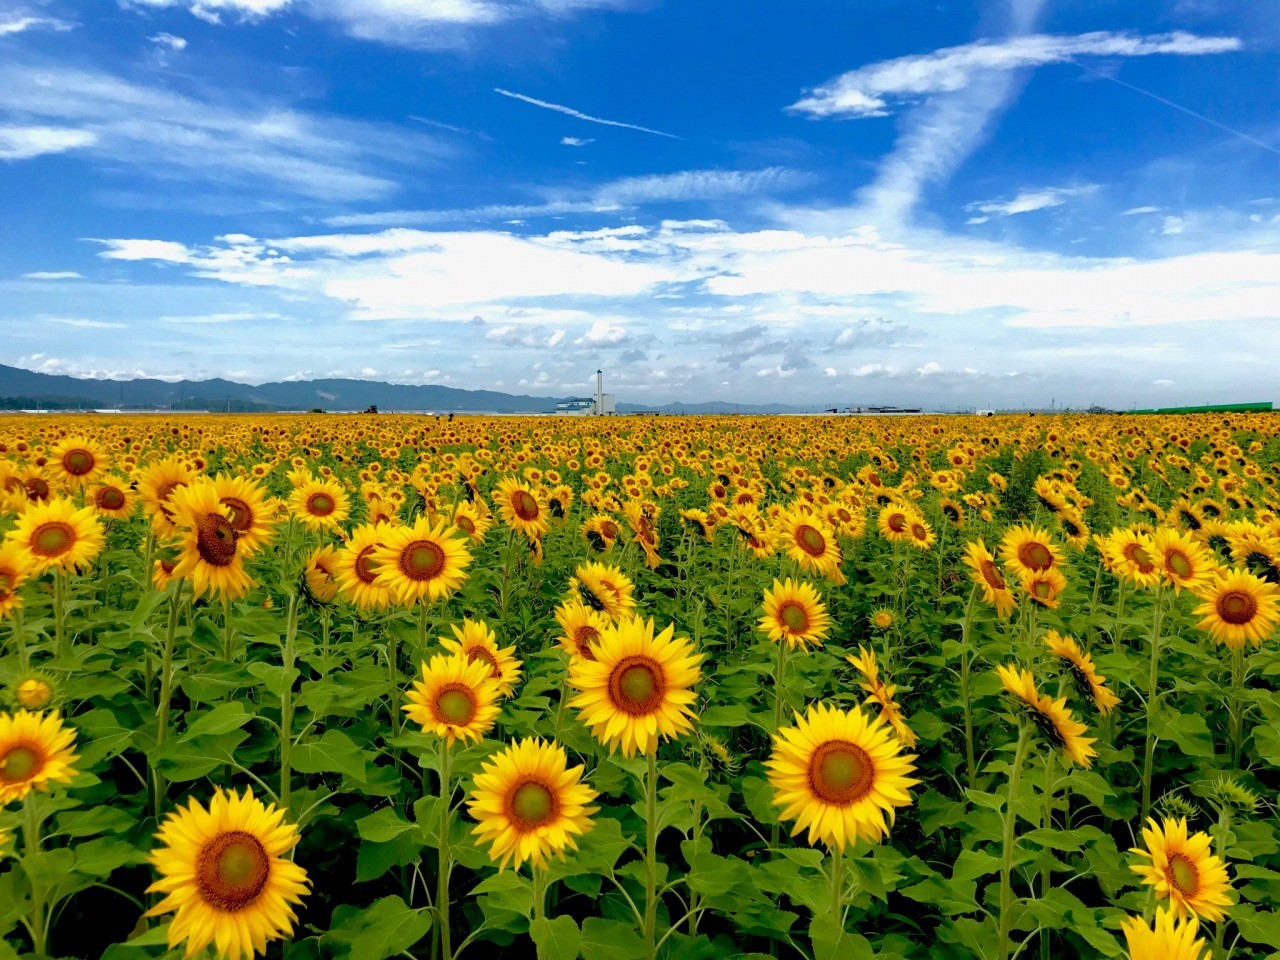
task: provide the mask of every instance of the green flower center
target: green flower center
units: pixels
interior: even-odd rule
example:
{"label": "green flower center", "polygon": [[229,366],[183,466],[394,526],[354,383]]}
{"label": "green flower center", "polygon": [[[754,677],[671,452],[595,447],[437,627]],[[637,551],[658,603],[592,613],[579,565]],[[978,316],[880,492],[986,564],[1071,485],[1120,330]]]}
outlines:
{"label": "green flower center", "polygon": [[265,887],[270,875],[270,857],[260,841],[252,834],[242,831],[230,831],[217,836],[203,847],[196,858],[196,884],[201,896],[209,905],[226,912],[236,912],[254,903]]}
{"label": "green flower center", "polygon": [[446,724],[457,726],[463,726],[471,722],[476,712],[476,703],[474,697],[469,690],[456,686],[443,691],[438,695],[436,703],[439,715]]}
{"label": "green flower center", "polygon": [[67,552],[73,545],[75,541],[75,530],[63,521],[55,521],[42,524],[33,532],[30,541],[32,552],[44,558],[55,558]]}
{"label": "green flower center", "polygon": [[781,621],[790,632],[798,634],[806,632],[809,627],[809,617],[802,606],[792,601],[781,606],[778,616]]}
{"label": "green flower center", "polygon": [[20,745],[7,752],[0,763],[0,780],[9,783],[18,783],[28,780],[36,772],[40,765],[41,755],[30,746]]}
{"label": "green flower center", "polygon": [[872,760],[865,750],[849,741],[833,740],[822,743],[814,752],[809,764],[808,777],[811,790],[816,797],[826,803],[838,806],[847,806],[863,798],[870,792],[875,780],[875,770]]}
{"label": "green flower center", "polygon": [[795,538],[797,545],[807,554],[814,557],[821,557],[826,549],[826,540],[820,531],[806,524],[802,524],[796,529]]}
{"label": "green flower center", "polygon": [[540,826],[552,819],[555,812],[555,797],[547,787],[535,781],[526,781],[517,788],[512,796],[510,813],[520,828],[526,830]]}

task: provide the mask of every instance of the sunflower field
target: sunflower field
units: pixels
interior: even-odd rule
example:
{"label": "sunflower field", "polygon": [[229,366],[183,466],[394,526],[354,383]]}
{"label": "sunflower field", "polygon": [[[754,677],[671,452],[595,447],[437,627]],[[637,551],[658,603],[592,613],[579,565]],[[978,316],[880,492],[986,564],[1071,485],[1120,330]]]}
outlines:
{"label": "sunflower field", "polygon": [[657,418],[443,418],[398,416],[11,416],[0,426],[0,958],[383,960],[389,958],[984,960],[1129,957],[1133,960],[1255,960],[1280,956],[1280,697],[1280,420],[1264,414],[1165,417]]}

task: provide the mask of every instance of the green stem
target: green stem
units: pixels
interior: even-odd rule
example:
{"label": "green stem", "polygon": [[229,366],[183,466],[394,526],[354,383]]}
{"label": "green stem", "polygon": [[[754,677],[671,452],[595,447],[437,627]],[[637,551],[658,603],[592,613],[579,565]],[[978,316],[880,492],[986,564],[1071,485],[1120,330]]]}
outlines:
{"label": "green stem", "polygon": [[963,713],[966,754],[966,769],[968,790],[975,790],[977,768],[974,744],[972,706],[969,690],[970,672],[972,660],[970,649],[970,640],[975,602],[979,587],[974,583],[966,608],[962,630],[962,641],[960,679],[960,690]]}
{"label": "green stem", "polygon": [[[280,785],[279,792],[280,808],[288,811],[291,795],[291,752],[293,744],[293,683],[289,682],[281,693],[280,742]],[[285,642],[283,653],[283,665],[286,676],[294,669],[296,660],[296,642],[299,595],[295,592],[289,595],[287,610]]]}
{"label": "green stem", "polygon": [[54,570],[54,605],[56,650],[59,657],[67,654],[66,606],[66,573],[61,570]]}
{"label": "green stem", "polygon": [[398,641],[394,630],[387,630],[387,655],[389,675],[391,685],[390,700],[390,720],[393,736],[398,736],[401,728],[401,716],[400,701],[401,695],[399,666]]}
{"label": "green stem", "polygon": [[[49,918],[45,902],[46,891],[42,881],[29,874],[29,881],[31,885],[31,909],[26,925],[32,940],[33,954],[40,959],[46,956]],[[39,793],[31,792],[24,801],[24,823],[23,860],[40,856],[41,840],[41,817],[37,807]]]}
{"label": "green stem", "polygon": [[[1055,754],[1051,751],[1047,751],[1044,756],[1045,777],[1044,788],[1044,806],[1042,828],[1047,836],[1053,828],[1053,816],[1055,793]],[[1050,888],[1052,869],[1047,863],[1041,868],[1041,898],[1046,897]],[[1050,945],[1050,930],[1046,928],[1041,931],[1040,943],[1042,960],[1051,960]]]}
{"label": "green stem", "polygon": [[1139,823],[1145,824],[1150,811],[1155,743],[1153,728],[1158,707],[1158,698],[1157,694],[1160,642],[1160,636],[1164,607],[1164,596],[1162,587],[1155,587],[1155,609],[1150,640],[1150,658],[1147,689],[1146,716],[1146,727],[1142,781],[1142,792]]}
{"label": "green stem", "polygon": [[[781,638],[777,643],[777,653],[774,677],[774,701],[773,734],[776,738],[781,727],[784,703],[783,686],[787,646],[785,638]],[[781,836],[781,827],[780,822],[775,822],[772,828],[771,837],[771,850],[777,851]]]}
{"label": "green stem", "polygon": [[647,771],[645,779],[646,809],[646,850],[645,859],[646,877],[643,939],[648,960],[656,960],[657,875],[657,862],[656,845],[658,830],[656,808],[657,786],[656,747],[647,754]]}
{"label": "green stem", "polygon": [[1016,836],[1016,801],[1018,786],[1030,739],[1030,729],[1024,720],[1020,725],[1014,760],[1010,769],[1003,827],[999,930],[998,939],[1000,960],[1009,960],[1009,936],[1013,903],[1012,874]]}
{"label": "green stem", "polygon": [[[173,674],[172,663],[180,606],[181,581],[173,581],[168,590],[168,613],[162,655],[156,740],[157,756],[163,749],[167,740],[171,707]],[[153,813],[159,820],[166,793],[166,783],[156,764],[152,763]]]}
{"label": "green stem", "polygon": [[449,884],[452,862],[450,856],[450,836],[452,791],[450,779],[451,773],[451,753],[452,741],[446,737],[442,742],[440,765],[440,799],[441,809],[439,829],[439,862],[436,906],[441,960],[453,960],[451,941]]}
{"label": "green stem", "polygon": [[1230,750],[1231,765],[1238,769],[1241,763],[1243,734],[1244,648],[1242,644],[1231,651],[1231,683],[1229,699]]}
{"label": "green stem", "polygon": [[[1231,809],[1226,803],[1221,803],[1219,810],[1219,817],[1214,839],[1214,852],[1224,863],[1226,860],[1226,847],[1227,837],[1230,829]],[[1227,923],[1225,918],[1216,924],[1214,943],[1211,956],[1216,960],[1225,960],[1228,954],[1224,947],[1225,934]]]}
{"label": "green stem", "polygon": [[841,939],[843,939],[843,916],[844,894],[843,871],[843,849],[840,845],[831,849],[830,908],[833,917],[841,933]]}
{"label": "green stem", "polygon": [[224,595],[222,600],[223,620],[223,634],[224,659],[229,663],[234,661],[235,654],[234,645],[234,633],[231,622],[232,602],[229,595]]}
{"label": "green stem", "polygon": [[545,915],[546,881],[545,870],[531,864],[531,870],[533,885],[533,916],[534,920],[543,919]]}

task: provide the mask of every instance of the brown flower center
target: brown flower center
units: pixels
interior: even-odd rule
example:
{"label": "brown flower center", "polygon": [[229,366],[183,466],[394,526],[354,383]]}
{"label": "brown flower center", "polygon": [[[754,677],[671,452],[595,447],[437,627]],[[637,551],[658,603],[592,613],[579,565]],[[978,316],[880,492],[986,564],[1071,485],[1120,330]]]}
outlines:
{"label": "brown flower center", "polygon": [[575,632],[574,639],[580,656],[587,660],[595,661],[595,656],[591,646],[601,637],[599,632],[593,625],[585,624],[578,627]]}
{"label": "brown flower center", "polygon": [[475,646],[466,650],[466,655],[469,662],[484,661],[490,668],[490,675],[492,679],[500,679],[502,674],[501,668],[497,660],[489,650],[483,646]]}
{"label": "brown flower center", "polygon": [[1193,568],[1188,556],[1180,551],[1173,550],[1166,555],[1165,562],[1167,570],[1176,578],[1186,578],[1192,574]]}
{"label": "brown flower center", "polygon": [[402,574],[410,580],[421,582],[429,582],[439,577],[446,566],[446,554],[440,545],[432,541],[418,540],[407,544],[401,551],[399,558],[399,567]]}
{"label": "brown flower center", "polygon": [[511,506],[516,516],[521,520],[527,522],[535,520],[539,517],[539,507],[537,501],[528,491],[518,490],[511,495]]}
{"label": "brown flower center", "polygon": [[477,712],[477,701],[471,689],[461,684],[454,683],[444,686],[436,697],[437,713],[441,722],[451,726],[464,726],[472,722]]}
{"label": "brown flower center", "polygon": [[558,798],[548,787],[538,781],[528,780],[519,784],[508,796],[506,814],[518,832],[530,832],[554,820],[559,812]]}
{"label": "brown flower center", "polygon": [[1180,853],[1172,856],[1169,860],[1166,876],[1169,883],[1185,896],[1194,896],[1199,888],[1199,873],[1195,865],[1184,855]]}
{"label": "brown flower center", "polygon": [[662,702],[665,691],[665,685],[660,665],[649,657],[641,655],[633,655],[624,658],[612,668],[608,682],[610,699],[614,707],[634,717],[643,716],[653,713]]}
{"label": "brown flower center", "polygon": [[617,524],[610,520],[606,520],[601,523],[600,530],[603,536],[610,540],[616,540],[620,532]]}
{"label": "brown flower center", "polygon": [[922,542],[928,539],[928,531],[923,524],[917,522],[911,525],[911,534],[914,539]]}
{"label": "brown flower center", "polygon": [[213,566],[221,567],[230,565],[235,560],[238,535],[228,520],[220,514],[208,513],[201,518],[197,525],[197,535],[196,550],[203,561]]}
{"label": "brown flower center", "polygon": [[4,571],[0,570],[0,602],[7,600],[13,595],[14,591],[15,578],[14,574],[9,571]]}
{"label": "brown flower center", "polygon": [[24,782],[32,778],[43,765],[43,755],[35,748],[26,744],[18,744],[0,758],[0,783],[11,784]]}
{"label": "brown flower center", "polygon": [[49,559],[61,556],[67,552],[75,545],[76,533],[73,527],[62,521],[52,521],[41,524],[32,532],[29,542],[29,550],[38,556]]}
{"label": "brown flower center", "polygon": [[330,494],[322,492],[311,493],[306,502],[306,510],[311,516],[319,518],[327,517],[333,513],[336,508],[336,501]]}
{"label": "brown flower center", "polygon": [[1053,564],[1053,555],[1047,546],[1036,541],[1030,541],[1021,545],[1018,550],[1018,559],[1027,568],[1036,571],[1048,570]]}
{"label": "brown flower center", "polygon": [[25,484],[28,500],[33,501],[44,501],[49,499],[50,493],[50,489],[48,484],[44,479],[37,477],[26,479]]}
{"label": "brown flower center", "polygon": [[379,545],[371,544],[360,551],[353,564],[356,575],[364,584],[372,584],[376,577],[370,566],[370,558]]}
{"label": "brown flower center", "polygon": [[788,631],[795,634],[805,633],[809,627],[809,617],[803,606],[794,602],[786,602],[779,608],[778,618]]}
{"label": "brown flower center", "polygon": [[253,521],[253,511],[245,501],[239,498],[229,496],[220,498],[220,502],[230,513],[229,521],[234,530],[239,534],[248,531]]}
{"label": "brown flower center", "polygon": [[1217,602],[1217,611],[1220,618],[1227,623],[1236,626],[1248,624],[1253,620],[1258,611],[1258,605],[1256,599],[1246,591],[1240,590],[1230,590],[1221,595]]}
{"label": "brown flower center", "polygon": [[821,557],[826,549],[826,540],[820,531],[807,524],[800,524],[795,531],[795,541],[802,551],[812,557]]}
{"label": "brown flower center", "polygon": [[808,781],[812,793],[825,803],[838,806],[848,806],[864,798],[871,790],[875,780],[875,769],[872,759],[864,749],[850,742],[841,740],[832,740],[823,743],[813,752],[808,768]]}
{"label": "brown flower center", "polygon": [[896,533],[902,533],[906,529],[907,521],[905,514],[898,512],[894,512],[888,517],[886,524],[890,530]]}
{"label": "brown flower center", "polygon": [[102,510],[113,511],[122,509],[126,502],[125,494],[118,488],[107,486],[98,491],[95,500],[97,506]]}
{"label": "brown flower center", "polygon": [[468,517],[464,515],[455,516],[455,525],[470,536],[474,536],[476,529],[474,522]]}
{"label": "brown flower center", "polygon": [[200,850],[195,863],[196,884],[202,898],[206,903],[224,912],[233,913],[252,905],[262,893],[270,876],[270,857],[260,841],[252,834],[242,831],[230,831],[218,835]]}
{"label": "brown flower center", "polygon": [[1002,573],[991,560],[982,560],[980,567],[981,573],[984,579],[993,590],[1005,590],[1007,585]]}
{"label": "brown flower center", "polygon": [[92,453],[82,448],[75,448],[64,453],[62,460],[62,466],[69,474],[79,477],[89,473],[94,469],[96,461]]}

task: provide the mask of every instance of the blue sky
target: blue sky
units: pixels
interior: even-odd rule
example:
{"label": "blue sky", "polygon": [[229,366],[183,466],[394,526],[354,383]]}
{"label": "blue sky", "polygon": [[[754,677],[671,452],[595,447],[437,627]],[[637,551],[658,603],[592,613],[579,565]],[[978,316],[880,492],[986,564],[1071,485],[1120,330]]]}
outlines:
{"label": "blue sky", "polygon": [[588,390],[598,365],[621,400],[968,405],[1181,403],[1275,399],[1280,330],[1280,4],[1192,0],[973,3],[609,0],[0,0],[0,362],[72,375],[274,379],[351,376],[561,396]]}

